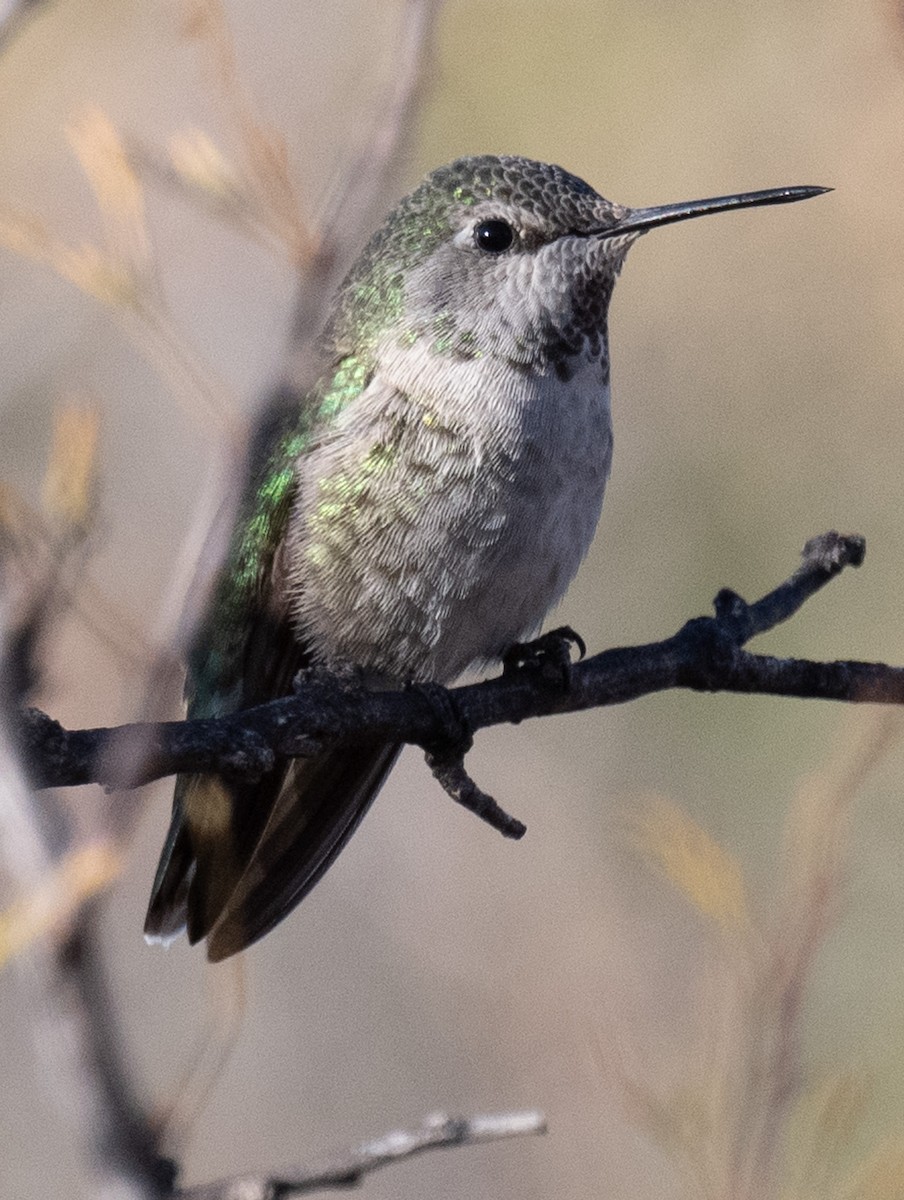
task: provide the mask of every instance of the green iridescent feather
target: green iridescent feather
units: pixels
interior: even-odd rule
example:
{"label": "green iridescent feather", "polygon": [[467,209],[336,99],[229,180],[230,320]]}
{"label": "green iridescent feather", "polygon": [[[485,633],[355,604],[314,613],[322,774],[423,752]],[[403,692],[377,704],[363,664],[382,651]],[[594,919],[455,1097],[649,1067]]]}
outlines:
{"label": "green iridescent feather", "polygon": [[272,698],[272,684],[249,661],[249,646],[255,639],[257,622],[271,626],[275,620],[285,620],[280,610],[281,597],[270,594],[274,572],[274,560],[287,529],[295,486],[295,467],[318,430],[365,389],[372,374],[368,362],[360,356],[346,356],[318,389],[303,401],[280,399],[259,433],[251,451],[248,479],[228,548],[204,622],[197,633],[189,656],[186,689],[189,716],[218,716]]}

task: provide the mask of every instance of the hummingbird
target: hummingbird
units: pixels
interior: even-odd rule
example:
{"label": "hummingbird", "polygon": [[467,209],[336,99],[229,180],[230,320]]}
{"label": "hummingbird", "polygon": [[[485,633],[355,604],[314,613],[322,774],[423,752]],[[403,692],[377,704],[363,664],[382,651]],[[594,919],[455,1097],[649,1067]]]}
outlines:
{"label": "hummingbird", "polygon": [[[410,682],[449,683],[469,668],[483,668],[538,631],[547,612],[561,599],[591,544],[600,515],[612,457],[607,313],[616,278],[634,241],[652,228],[709,214],[808,199],[830,188],[787,187],[633,210],[613,203],[562,167],[511,155],[462,157],[434,171],[387,216],[340,285],[323,335],[323,376],[309,394],[280,410],[258,436],[229,549],[187,663],[187,715],[216,718],[291,693],[295,675],[306,667],[357,671],[371,686],[398,687]],[[260,939],[289,913],[320,879],[356,829],[391,768],[400,746],[364,735],[330,744],[309,758],[283,761],[256,783],[212,776],[180,776],[145,924],[147,940],[167,942],[185,929],[192,944],[206,939],[209,960],[222,960]]]}

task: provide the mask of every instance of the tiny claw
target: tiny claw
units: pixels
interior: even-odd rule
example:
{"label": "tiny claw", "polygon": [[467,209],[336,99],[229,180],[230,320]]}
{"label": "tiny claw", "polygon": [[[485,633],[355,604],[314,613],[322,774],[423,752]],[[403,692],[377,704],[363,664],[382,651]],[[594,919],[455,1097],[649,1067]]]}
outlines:
{"label": "tiny claw", "polygon": [[587,649],[584,639],[570,626],[564,625],[554,629],[547,636],[554,637],[558,637],[574,645],[578,653],[578,661],[582,660],[586,657]]}
{"label": "tiny claw", "polygon": [[507,650],[502,658],[504,675],[510,675],[522,670],[538,671],[541,678],[549,682],[559,684],[566,692],[571,686],[571,647],[575,646],[580,661],[586,654],[586,643],[570,626],[561,626],[544,634],[532,641],[525,643],[516,643]]}

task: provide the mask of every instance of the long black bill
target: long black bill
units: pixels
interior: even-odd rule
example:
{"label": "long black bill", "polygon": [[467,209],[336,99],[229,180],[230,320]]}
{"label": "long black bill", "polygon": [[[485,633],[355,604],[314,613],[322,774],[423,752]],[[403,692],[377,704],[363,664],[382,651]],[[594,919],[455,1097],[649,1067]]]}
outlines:
{"label": "long black bill", "polygon": [[758,191],[654,207],[630,209],[624,218],[602,234],[614,236],[629,232],[643,232],[654,227],[719,212],[758,206],[790,203],[814,197],[829,192],[833,188],[814,186],[796,186]]}

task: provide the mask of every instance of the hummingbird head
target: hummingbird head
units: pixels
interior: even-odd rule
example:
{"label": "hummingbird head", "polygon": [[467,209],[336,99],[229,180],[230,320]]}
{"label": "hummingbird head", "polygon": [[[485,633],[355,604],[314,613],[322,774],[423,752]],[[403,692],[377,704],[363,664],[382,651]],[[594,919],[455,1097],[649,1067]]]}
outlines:
{"label": "hummingbird head", "polygon": [[402,346],[426,342],[436,354],[464,358],[493,357],[520,368],[542,368],[579,353],[599,355],[605,343],[607,310],[614,284],[631,244],[650,227],[730,208],[796,200],[828,189],[788,188],[634,211],[606,200],[584,181],[557,166],[515,156],[465,157],[434,171],[396,207],[366,247],[341,287],[331,328],[333,347],[341,354],[373,353],[388,338]]}
{"label": "hummingbird head", "polygon": [[431,173],[414,192],[400,202],[368,244],[342,288],[333,330],[337,341],[347,348],[380,341],[388,334],[409,345],[426,338],[436,353],[470,358],[494,356],[524,367],[579,351],[588,340],[598,348],[604,336],[606,313],[614,281],[635,234],[612,238],[599,237],[600,231],[613,229],[629,211],[602,198],[588,184],[559,167],[516,157],[480,156],[460,159]]}

